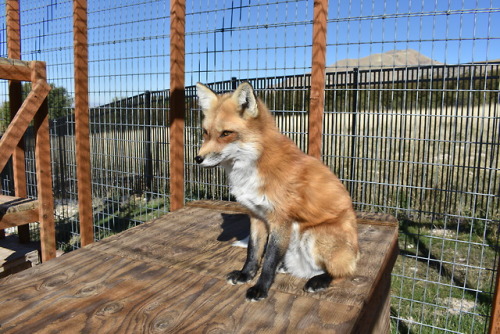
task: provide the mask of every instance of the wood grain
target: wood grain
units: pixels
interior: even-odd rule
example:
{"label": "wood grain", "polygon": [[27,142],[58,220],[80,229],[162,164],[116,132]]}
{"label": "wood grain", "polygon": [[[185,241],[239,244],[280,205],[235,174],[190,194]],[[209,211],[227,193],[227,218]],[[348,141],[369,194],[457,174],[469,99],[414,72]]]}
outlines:
{"label": "wood grain", "polygon": [[[248,215],[229,210],[205,208],[189,206],[147,223],[126,231],[0,281],[1,306],[0,319],[0,331],[7,333],[49,333],[53,332],[90,333],[252,333],[256,332],[289,333],[346,333],[358,328],[388,328],[388,290],[397,237],[397,228],[385,225],[360,225],[362,256],[358,272],[351,278],[334,281],[331,288],[322,293],[308,294],[302,291],[304,280],[283,274],[278,275],[268,298],[260,302],[247,302],[244,297],[250,284],[234,286],[225,283],[225,276],[229,271],[240,268],[245,260],[246,249],[232,246],[233,241],[243,238],[249,229]],[[380,317],[372,317],[380,307]]]}
{"label": "wood grain", "polygon": [[91,173],[90,134],[89,109],[88,70],[87,1],[85,0],[73,1],[74,63],[75,85],[75,139],[76,161],[78,193],[78,212],[80,224],[80,233],[82,247],[94,241],[93,224],[92,196]]}
{"label": "wood grain", "polygon": [[[6,18],[7,34],[7,56],[11,59],[21,59],[21,30],[19,4],[19,0],[7,0],[6,4],[7,20]],[[26,168],[24,141],[20,140],[12,155],[12,166],[14,186],[14,194],[19,197],[27,198],[27,191]],[[19,81],[9,80],[9,98],[10,120],[15,117],[23,102],[22,89],[22,83]],[[29,225],[25,224],[18,227],[19,242],[26,243],[30,241],[30,236]],[[12,224],[12,221],[8,223]]]}
{"label": "wood grain", "polygon": [[32,89],[24,101],[21,107],[7,128],[0,140],[0,171],[4,168],[14,151],[29,125],[51,89],[49,85],[43,81],[34,82]]}
{"label": "wood grain", "polygon": [[36,209],[38,206],[38,201],[35,199],[23,198],[11,196],[4,195],[0,195],[0,214],[9,214],[17,212],[21,212],[23,211]]}
{"label": "wood grain", "polygon": [[184,138],[185,116],[185,43],[186,0],[172,0],[170,3],[170,111],[169,113],[170,121],[170,209],[174,211],[184,207]]}
{"label": "wood grain", "polygon": [[[50,145],[48,105],[47,99],[44,99],[34,117],[35,143],[35,162],[37,181],[37,194],[39,201],[39,212],[41,251],[42,261],[47,261],[56,257],[56,243],[54,213],[54,205],[52,183],[51,158]],[[44,83],[50,91],[50,85],[47,84],[46,77],[46,67],[44,62],[31,62],[30,66],[32,70],[32,83]]]}
{"label": "wood grain", "polygon": [[310,103],[308,135],[308,154],[319,159],[321,158],[322,136],[324,112],[325,78],[326,58],[326,50],[327,40],[326,35],[328,11],[328,0],[314,0],[312,50]]}
{"label": "wood grain", "polygon": [[38,202],[36,199],[21,198],[12,196],[0,195],[0,229],[17,226],[38,221],[39,217]]}
{"label": "wood grain", "polygon": [[29,66],[29,62],[24,61],[16,59],[0,58],[0,78],[9,80],[24,81],[30,81],[31,73]]}
{"label": "wood grain", "polygon": [[[47,83],[45,63],[40,61],[23,62],[17,59],[0,59],[0,78],[14,80],[32,81],[32,88],[28,95],[17,111],[11,110],[11,114],[14,116],[0,140],[0,171],[4,168],[10,157],[14,153],[14,164],[16,183],[16,196],[24,196],[26,191],[22,188],[25,181],[25,176],[21,177],[23,164],[18,161],[23,159],[22,148],[19,143],[29,125],[33,120],[35,133],[35,160],[37,181],[38,209],[25,210],[10,214],[1,215],[0,228],[23,225],[34,221],[36,213],[40,224],[40,235],[42,260],[46,261],[56,256],[55,224],[53,215],[54,209],[52,189],[52,177],[50,157],[50,143],[47,96],[52,87]],[[20,57],[19,33],[18,2],[10,1],[7,6],[9,18],[9,31],[14,33],[8,44],[16,50],[10,50],[8,54],[16,58]],[[29,238],[29,227],[25,227],[19,230],[20,241],[28,242]],[[10,93],[12,107],[19,102],[19,91],[16,95],[11,88]]]}
{"label": "wood grain", "polygon": [[38,250],[39,246],[36,242],[25,243],[21,244],[16,236],[10,235],[0,241],[0,277],[4,277],[31,267],[40,263]]}

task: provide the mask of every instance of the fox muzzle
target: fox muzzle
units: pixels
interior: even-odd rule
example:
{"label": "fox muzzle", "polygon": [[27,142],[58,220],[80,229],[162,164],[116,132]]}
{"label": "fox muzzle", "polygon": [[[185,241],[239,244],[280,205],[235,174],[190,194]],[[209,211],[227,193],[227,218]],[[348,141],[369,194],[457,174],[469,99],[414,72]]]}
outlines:
{"label": "fox muzzle", "polygon": [[204,160],[205,159],[201,156],[199,155],[194,158],[197,164],[201,164]]}

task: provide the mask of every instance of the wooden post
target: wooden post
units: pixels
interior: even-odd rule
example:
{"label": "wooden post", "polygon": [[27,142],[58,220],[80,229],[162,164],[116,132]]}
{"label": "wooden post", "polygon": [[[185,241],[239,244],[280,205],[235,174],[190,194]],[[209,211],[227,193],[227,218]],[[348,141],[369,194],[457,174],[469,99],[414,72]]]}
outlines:
{"label": "wooden post", "polygon": [[91,183],[91,166],[90,143],[88,87],[88,52],[87,29],[87,0],[73,0],[73,7],[74,58],[75,88],[75,119],[76,157],[79,213],[81,245],[84,246],[94,242],[93,223],[92,198]]}
{"label": "wooden post", "polygon": [[308,154],[319,159],[321,158],[322,132],[324,108],[325,82],[326,52],[326,38],[327,20],[328,0],[314,0],[313,36],[312,53],[311,87],[310,98],[309,125],[309,131]]}
{"label": "wooden post", "polygon": [[[37,189],[39,205],[41,253],[42,259],[44,262],[56,257],[56,243],[54,213],[54,208],[52,178],[50,142],[49,121],[48,107],[47,98],[44,99],[34,117],[35,143],[35,157],[37,181]],[[45,63],[38,61],[32,63],[32,84],[35,88],[35,84],[42,81],[46,89],[50,90],[50,86],[46,83],[46,70]]]}
{"label": "wooden post", "polygon": [[492,311],[490,320],[490,324],[489,333],[492,334],[500,334],[500,258],[499,256],[497,267],[497,274],[496,281],[494,298],[492,304]]}
{"label": "wooden post", "polygon": [[[7,0],[6,4],[7,10],[7,38],[8,58],[15,59],[21,59],[21,42],[20,27],[19,4],[19,0]],[[12,157],[14,184],[14,192],[17,197],[27,198],[27,189],[26,174],[25,157],[24,142],[21,140],[17,145]],[[22,82],[10,80],[9,83],[9,102],[11,119],[14,118],[22,103]],[[29,224],[18,226],[19,242],[25,243],[30,241],[29,228]]]}
{"label": "wooden post", "polygon": [[184,78],[185,72],[185,0],[171,0],[170,5],[170,159],[170,207],[171,211],[178,210],[184,206],[184,126],[185,104]]}

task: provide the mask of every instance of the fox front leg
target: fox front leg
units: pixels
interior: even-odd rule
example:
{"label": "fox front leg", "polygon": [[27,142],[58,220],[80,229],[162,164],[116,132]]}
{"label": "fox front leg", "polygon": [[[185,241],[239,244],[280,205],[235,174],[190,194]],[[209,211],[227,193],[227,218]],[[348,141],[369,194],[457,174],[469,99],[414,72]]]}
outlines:
{"label": "fox front leg", "polygon": [[251,217],[250,234],[247,251],[247,257],[242,270],[237,270],[233,271],[227,275],[228,282],[232,284],[240,284],[245,283],[253,279],[258,271],[267,240],[268,234],[267,229],[264,222],[259,219]]}
{"label": "fox front leg", "polygon": [[274,281],[278,265],[281,263],[288,247],[289,239],[289,231],[286,229],[282,228],[278,231],[271,231],[268,240],[265,251],[261,275],[255,285],[247,290],[246,298],[251,301],[257,301],[266,298],[270,287]]}

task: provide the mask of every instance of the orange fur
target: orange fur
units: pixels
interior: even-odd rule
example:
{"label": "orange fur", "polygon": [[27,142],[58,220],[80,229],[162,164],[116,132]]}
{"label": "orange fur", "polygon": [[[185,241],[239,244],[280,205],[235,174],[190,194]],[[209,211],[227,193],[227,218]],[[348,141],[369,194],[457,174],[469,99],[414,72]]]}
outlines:
{"label": "orange fur", "polygon": [[[267,136],[262,138],[263,153],[258,165],[260,174],[263,178],[264,186],[262,190],[270,199],[276,209],[274,215],[279,216],[274,220],[282,223],[299,222],[302,232],[311,229],[318,239],[316,243],[317,263],[335,277],[349,275],[354,272],[358,254],[358,246],[356,216],[352,206],[351,198],[339,179],[320,161],[301,152],[290,139],[280,134],[274,127],[270,125]],[[262,103],[258,110],[268,112]]]}
{"label": "orange fur", "polygon": [[205,114],[203,125],[206,132],[199,154],[200,159],[222,152],[230,144],[236,148],[249,146],[251,152],[255,151],[256,159],[254,167],[256,171],[256,178],[259,182],[256,198],[270,205],[261,207],[249,205],[249,209],[254,211],[253,220],[261,219],[267,227],[268,233],[275,231],[277,235],[282,237],[281,243],[286,246],[289,241],[293,224],[298,223],[300,235],[307,233],[315,237],[312,253],[316,265],[333,276],[338,277],[353,274],[358,256],[358,241],[356,217],[349,194],[338,178],[320,161],[303,153],[290,139],[280,133],[271,114],[261,100],[255,98],[255,109],[252,97],[244,89],[251,90],[242,84],[235,93],[218,96],[212,94],[204,85],[197,86],[205,100],[200,102]]}

